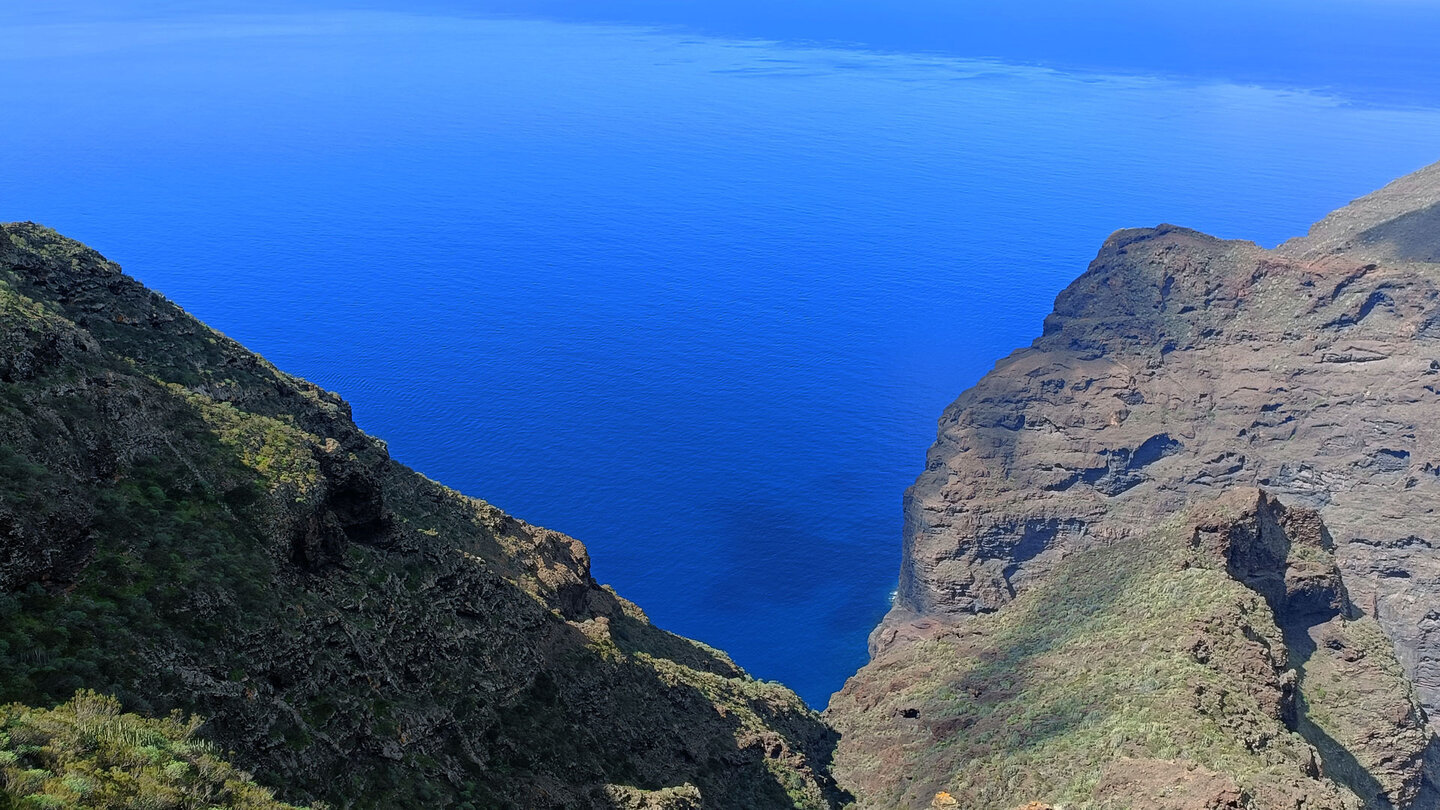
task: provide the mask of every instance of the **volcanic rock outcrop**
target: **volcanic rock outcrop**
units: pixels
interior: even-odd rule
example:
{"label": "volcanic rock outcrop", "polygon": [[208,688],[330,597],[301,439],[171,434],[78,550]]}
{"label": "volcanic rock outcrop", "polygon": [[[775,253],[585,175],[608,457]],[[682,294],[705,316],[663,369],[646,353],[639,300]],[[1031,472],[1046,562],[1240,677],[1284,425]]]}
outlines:
{"label": "volcanic rock outcrop", "polygon": [[[924,806],[934,792],[970,797],[968,807],[1010,807],[1024,799],[1108,806],[1169,806],[1140,798],[1168,767],[1193,785],[1235,783],[1194,807],[1436,807],[1423,759],[1434,730],[1423,719],[1440,716],[1440,414],[1440,168],[1438,163],[1357,201],[1274,251],[1173,226],[1116,232],[1084,274],[1058,297],[1040,338],[1007,358],[945,411],[924,472],[905,497],[904,557],[895,606],[871,638],[872,662],[833,700],[829,715],[843,734],[838,768],[865,806]],[[1126,700],[1103,683],[1071,705],[1015,716],[1016,701],[1046,701],[1060,682],[1093,667],[1122,666],[1107,673],[1143,694],[1152,679],[1174,701],[1188,688],[1196,705],[1153,720],[1176,740],[1202,720],[1223,737],[1247,725],[1243,756],[1205,747],[1167,745],[1140,729],[1111,730],[1108,740],[1080,739]],[[1256,707],[1211,701],[1200,674],[1184,674],[1186,656],[1207,666],[1238,667]],[[1175,520],[1195,522],[1217,497],[1254,503],[1194,539]],[[1198,550],[1227,562],[1205,583],[1175,581],[1175,560]],[[1052,774],[1015,753],[1024,747],[1090,762],[1085,778]],[[1219,656],[1174,646],[1195,633],[1196,650],[1228,645],[1220,625],[1264,648]],[[1136,647],[1102,629],[1119,614],[1155,634]],[[1133,595],[1162,581],[1180,590],[1149,594],[1147,609]],[[1109,581],[1115,592],[1093,593],[1078,571]],[[997,717],[1018,726],[1008,738],[982,724]],[[989,677],[1025,681],[995,698]],[[1233,527],[1289,520],[1287,531]],[[1284,762],[1289,776],[1257,777]],[[1242,588],[1265,603],[1245,606]],[[1275,544],[1298,531],[1307,541]]]}

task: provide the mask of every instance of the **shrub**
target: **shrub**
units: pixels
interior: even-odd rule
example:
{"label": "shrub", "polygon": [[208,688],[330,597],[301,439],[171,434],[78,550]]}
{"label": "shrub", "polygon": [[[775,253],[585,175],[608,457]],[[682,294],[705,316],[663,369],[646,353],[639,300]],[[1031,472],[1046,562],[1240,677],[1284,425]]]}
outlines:
{"label": "shrub", "polygon": [[222,806],[239,810],[293,810],[225,761],[209,745],[194,736],[202,721],[176,713],[159,720],[122,712],[118,699],[88,690],[77,692],[71,700],[48,711],[14,703],[0,708],[0,807],[153,810]]}

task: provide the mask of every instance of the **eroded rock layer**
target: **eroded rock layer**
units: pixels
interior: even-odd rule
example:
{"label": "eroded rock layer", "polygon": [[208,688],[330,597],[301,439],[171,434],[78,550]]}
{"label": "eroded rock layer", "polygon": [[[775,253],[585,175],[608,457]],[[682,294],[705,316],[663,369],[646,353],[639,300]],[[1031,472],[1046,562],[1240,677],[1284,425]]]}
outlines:
{"label": "eroded rock layer", "polygon": [[[895,756],[972,745],[974,735],[959,727],[883,730],[864,704],[883,681],[904,694],[908,681],[934,685],[930,670],[988,651],[994,623],[1007,624],[1076,566],[1107,549],[1145,555],[1174,516],[1236,488],[1263,488],[1267,498],[1323,521],[1335,560],[1276,566],[1275,549],[1241,547],[1230,578],[1264,597],[1275,616],[1245,620],[1276,628],[1289,655],[1313,647],[1304,667],[1287,667],[1277,651],[1274,663],[1329,694],[1337,687],[1386,703],[1393,726],[1370,727],[1352,739],[1326,738],[1318,726],[1356,721],[1348,709],[1303,711],[1316,696],[1302,693],[1296,716],[1279,724],[1318,752],[1317,774],[1370,806],[1423,806],[1416,745],[1370,759],[1372,742],[1418,734],[1408,702],[1409,682],[1432,717],[1440,713],[1440,522],[1435,511],[1440,491],[1440,293],[1440,167],[1437,163],[1333,214],[1306,235],[1272,251],[1171,226],[1118,232],[1107,241],[1088,270],[1058,297],[1039,339],[1005,359],[945,411],[926,469],[906,495],[903,565],[896,605],[872,637],[872,661],[833,702],[830,714],[843,733],[841,769],[876,806],[916,806],[925,791],[962,783],[984,750],[952,755],[919,788],[867,782],[879,751]],[[1345,629],[1317,630],[1293,614],[1334,610],[1344,600]],[[1262,801],[1256,787],[1214,763],[1194,763],[1231,779],[1255,806],[1293,806]],[[1351,677],[1349,666],[1366,659],[1384,673],[1391,657],[1401,678]],[[1169,761],[1164,751],[1116,745],[1114,756]],[[998,794],[973,807],[1007,806]],[[1084,799],[1107,807],[1103,790]],[[1101,785],[1119,784],[1108,769]],[[958,642],[979,633],[985,642]]]}

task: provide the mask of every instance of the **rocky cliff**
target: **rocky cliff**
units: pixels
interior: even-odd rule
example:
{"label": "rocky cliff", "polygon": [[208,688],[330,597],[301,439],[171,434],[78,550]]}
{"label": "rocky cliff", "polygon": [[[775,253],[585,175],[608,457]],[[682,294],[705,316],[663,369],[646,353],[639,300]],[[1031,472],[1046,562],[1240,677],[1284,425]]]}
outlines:
{"label": "rocky cliff", "polygon": [[[592,579],[584,546],[442,487],[390,459],[382,442],[359,432],[340,398],[281,372],[139,284],[91,250],[34,224],[0,225],[0,702],[0,806],[257,806],[323,802],[340,807],[835,808],[854,798],[863,809],[1044,807],[1335,810],[1440,807],[1435,724],[1440,702],[1439,428],[1426,419],[1440,403],[1440,164],[1356,202],[1274,251],[1169,226],[1114,234],[1086,273],[1061,295],[1033,346],[1016,352],[946,410],[925,471],[907,494],[904,560],[895,606],[871,638],[871,658],[827,710],[839,735],[782,686],[753,681],[720,652],[653,628],[639,609]],[[261,786],[223,761],[226,750]]]}
{"label": "rocky cliff", "polygon": [[1027,799],[1105,807],[1440,807],[1427,771],[1434,728],[1424,718],[1440,716],[1440,499],[1440,258],[1440,167],[1438,163],[1330,215],[1306,236],[1271,250],[1170,226],[1117,232],[1081,277],[1060,295],[1036,342],[1010,356],[945,411],[924,472],[906,495],[903,564],[896,604],[871,639],[872,662],[837,695],[828,711],[843,735],[837,769],[867,807],[1008,807]]}
{"label": "rocky cliff", "polygon": [[[0,699],[49,708],[86,688],[117,696],[127,710],[151,717],[181,708],[206,720],[194,733],[217,744],[287,801],[324,801],[339,807],[827,808],[846,799],[827,774],[836,736],[787,689],[750,678],[721,653],[650,626],[640,610],[593,580],[582,544],[447,489],[390,459],[383,443],[358,431],[340,398],[287,374],[200,323],[84,246],[29,223],[0,226]],[[95,699],[81,696],[52,721],[12,706],[21,728],[81,723],[82,733],[24,731],[20,753],[0,751],[6,768],[36,757],[55,733],[93,755]],[[35,785],[70,785],[40,802],[79,803],[86,777],[25,765]],[[196,785],[189,731],[156,741],[182,752],[156,776]],[[92,775],[110,772],[89,759],[74,766]]]}

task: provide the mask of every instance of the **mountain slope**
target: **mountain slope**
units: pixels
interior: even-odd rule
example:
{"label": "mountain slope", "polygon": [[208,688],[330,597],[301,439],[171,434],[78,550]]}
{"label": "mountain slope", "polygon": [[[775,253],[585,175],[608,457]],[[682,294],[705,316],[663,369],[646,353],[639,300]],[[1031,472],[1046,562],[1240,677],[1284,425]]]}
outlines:
{"label": "mountain slope", "polygon": [[[1440,173],[1437,164],[1330,215],[1308,235],[1272,251],[1171,226],[1117,232],[1085,273],[1060,295],[1039,339],[1010,356],[945,411],[924,472],[906,495],[904,553],[897,603],[872,637],[872,661],[832,703],[829,714],[843,735],[837,770],[867,806],[926,806],[931,788],[993,808],[1023,798],[1097,806],[1152,801],[1144,785],[1113,787],[1112,769],[1146,772],[1157,789],[1202,772],[1239,806],[1291,807],[1290,799],[1268,794],[1257,763],[1286,764],[1310,806],[1434,807],[1424,754],[1433,735],[1410,691],[1432,717],[1440,707],[1440,640],[1430,608],[1440,590],[1440,534],[1435,508],[1440,491],[1440,428],[1431,417],[1440,398]],[[949,717],[989,705],[955,689],[968,677],[955,671],[1015,632],[1064,635],[1071,627],[1034,625],[1030,616],[1076,577],[1108,576],[1149,556],[1175,555],[1190,542],[1177,517],[1235,489],[1263,488],[1255,513],[1310,510],[1323,522],[1342,581],[1331,616],[1293,615],[1278,595],[1295,565],[1277,557],[1259,581],[1234,575],[1181,585],[1172,564],[1139,570],[1078,621],[1152,628],[1148,648],[1104,632],[1047,666],[1025,698],[1044,697],[1091,662],[1110,667],[1116,684],[1198,679],[1176,645],[1190,628],[1192,609],[1215,610],[1254,638],[1279,638],[1246,669],[1295,682],[1295,711],[1254,713],[1236,704],[1188,706],[1180,691],[1170,695],[1150,739],[1124,732],[1107,742],[1061,735],[1084,751],[1084,775],[1069,779],[1041,770],[1032,795],[985,793],[976,769],[1017,767],[1021,754],[1055,750],[1025,738],[977,737]],[[1252,721],[1270,724],[1262,742],[1243,734],[1248,762],[1227,759],[1215,740],[1188,740],[1188,733],[1219,723],[1223,736]],[[1103,728],[1124,689],[1088,695],[1076,728]],[[1271,615],[1243,606],[1245,590],[1265,597]],[[1176,598],[1131,599],[1168,581]],[[1115,765],[1138,761],[1187,762],[1179,770]],[[908,762],[916,784],[893,778],[895,758]],[[1069,714],[1055,708],[1025,721],[1043,726]],[[931,701],[946,717],[927,716],[914,702]],[[1318,768],[1306,774],[1305,746],[1314,747]],[[1309,562],[1320,583],[1332,562]],[[896,703],[908,726],[883,717]]]}
{"label": "mountain slope", "polygon": [[271,366],[128,277],[93,250],[26,222],[0,226],[0,698],[48,707],[85,688],[118,695],[128,710],[152,715],[178,708],[209,718],[200,734],[220,744],[288,801],[324,800],[341,807],[691,807],[830,807],[845,799],[827,773],[835,735],[787,689],[750,679],[720,652],[653,628],[638,609],[591,579],[586,551],[575,539],[529,525],[430,481],[390,459],[382,443],[358,431],[341,399]]}

